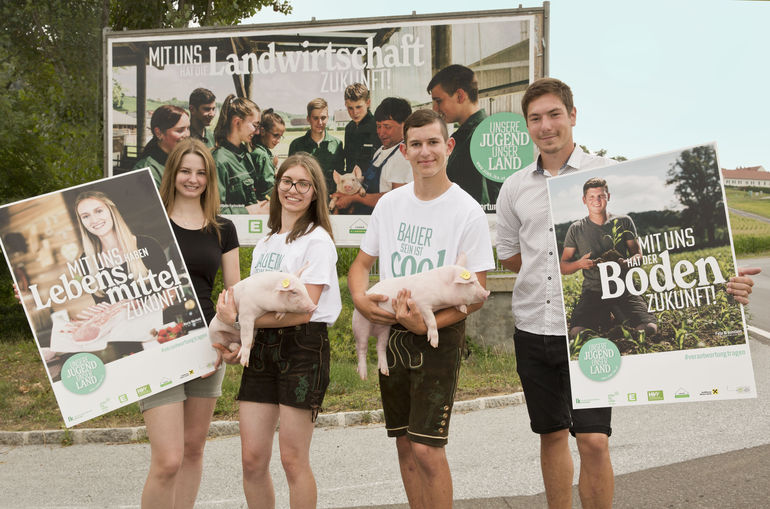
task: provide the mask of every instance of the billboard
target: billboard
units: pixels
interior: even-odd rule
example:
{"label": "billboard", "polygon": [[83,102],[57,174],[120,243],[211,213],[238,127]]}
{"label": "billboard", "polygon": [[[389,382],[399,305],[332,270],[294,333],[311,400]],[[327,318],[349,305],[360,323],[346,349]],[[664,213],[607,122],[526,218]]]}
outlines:
{"label": "billboard", "polygon": [[579,408],[686,402],[757,397],[746,331],[744,309],[725,290],[730,277],[736,275],[736,264],[715,144],[705,144],[598,168],[561,175],[547,181],[555,234],[560,258],[561,284],[567,329],[573,406]]}
{"label": "billboard", "polygon": [[[470,134],[468,164],[461,166],[463,176],[455,180],[465,188],[466,179],[475,188],[467,188],[487,212],[494,237],[496,193],[505,177],[534,160],[533,147],[521,116],[520,99],[529,83],[546,74],[547,17],[543,8],[429,15],[159,31],[106,32],[105,173],[111,176],[134,168],[145,146],[154,137],[150,127],[153,113],[166,104],[187,109],[190,93],[201,86],[215,94],[216,115],[209,128],[216,124],[223,101],[230,94],[251,99],[263,110],[272,108],[286,123],[282,139],[272,150],[279,163],[288,156],[292,142],[309,134],[308,102],[319,97],[327,102],[326,135],[342,142],[351,119],[345,104],[344,91],[350,84],[361,83],[369,90],[371,113],[387,97],[405,98],[413,110],[432,107],[432,99],[426,89],[434,73],[454,63],[473,69],[479,84],[479,107],[484,111]],[[334,209],[334,236],[339,245],[358,246],[369,220],[365,209]],[[236,224],[241,244],[252,245],[266,233],[265,208],[244,202],[241,214],[227,215]],[[332,172],[356,175],[349,161],[344,167],[326,168],[330,184]],[[363,152],[372,157],[380,141],[375,138],[373,143],[365,143]],[[354,143],[342,150],[355,151]],[[450,124],[450,132],[461,127]]]}
{"label": "billboard", "polygon": [[55,396],[66,425],[72,426],[180,384],[212,371],[216,354],[209,341],[206,326],[186,268],[159,196],[148,171],[141,170],[0,206],[0,236],[3,251],[10,268]]}

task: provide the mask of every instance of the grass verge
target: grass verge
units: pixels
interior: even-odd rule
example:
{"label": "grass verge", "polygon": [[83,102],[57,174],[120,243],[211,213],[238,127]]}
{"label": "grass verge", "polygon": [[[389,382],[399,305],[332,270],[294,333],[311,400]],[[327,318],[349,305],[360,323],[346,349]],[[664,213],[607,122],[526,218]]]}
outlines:
{"label": "grass verge", "polygon": [[[15,340],[0,342],[0,358],[5,360],[5,367],[0,374],[0,429],[6,431],[21,431],[64,428],[64,424],[34,342],[31,337],[20,334]],[[512,393],[521,389],[515,369],[515,358],[513,354],[497,353],[471,344],[468,358],[464,359],[456,400],[466,400],[482,396]],[[333,360],[331,366],[330,384],[324,402],[324,413],[359,410],[374,410],[381,407],[372,341],[368,379],[362,382],[357,375],[355,362],[350,360]],[[228,366],[223,386],[223,395],[218,399],[214,414],[214,420],[236,420],[238,416],[236,397],[240,384],[241,366]],[[132,404],[76,426],[81,428],[106,427],[127,427],[144,425],[137,404]]]}

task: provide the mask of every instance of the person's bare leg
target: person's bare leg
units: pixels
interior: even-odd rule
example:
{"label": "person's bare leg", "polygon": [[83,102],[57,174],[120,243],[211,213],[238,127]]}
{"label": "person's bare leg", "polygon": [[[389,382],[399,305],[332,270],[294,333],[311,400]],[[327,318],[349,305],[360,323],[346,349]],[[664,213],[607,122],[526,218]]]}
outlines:
{"label": "person's bare leg", "polygon": [[434,509],[451,509],[453,501],[453,488],[451,475],[444,447],[438,447],[412,442],[412,449],[417,467],[422,481],[422,491],[425,502],[430,504],[425,506]]}
{"label": "person's bare leg", "polygon": [[141,508],[174,508],[175,485],[177,480],[177,476],[182,464],[184,451],[184,415],[183,402],[178,402],[157,407],[147,410],[143,414],[151,449],[150,467],[141,498]]}
{"label": "person's bare leg", "polygon": [[402,480],[409,504],[411,509],[428,509],[427,501],[424,496],[422,475],[418,468],[412,447],[413,442],[405,435],[396,437],[396,442],[399,464]]}
{"label": "person's bare leg", "polygon": [[608,436],[602,433],[577,433],[576,436],[578,449],[580,456],[579,492],[583,509],[611,509],[614,490],[614,477],[609,450]]}
{"label": "person's bare leg", "polygon": [[243,485],[248,507],[252,509],[258,508],[271,509],[275,508],[275,495],[269,468],[272,450],[272,445],[279,414],[279,406],[274,404],[259,403],[240,401],[239,406],[239,427],[240,431],[243,474]]}
{"label": "person's bare leg", "polygon": [[311,411],[292,407],[284,405],[280,405],[279,445],[282,465],[289,485],[291,509],[312,509],[316,507],[317,499],[317,488],[314,476],[310,465],[309,454],[314,424],[311,419]]}
{"label": "person's bare leg", "polygon": [[554,432],[540,435],[541,443],[541,467],[548,505],[549,509],[570,509],[572,505],[572,483],[574,471],[573,462],[569,447],[569,430],[565,429]]}
{"label": "person's bare leg", "polygon": [[188,397],[184,404],[184,451],[182,463],[175,486],[175,499],[174,507],[178,509],[193,508],[202,477],[203,455],[208,431],[216,402],[216,398],[210,398]]}

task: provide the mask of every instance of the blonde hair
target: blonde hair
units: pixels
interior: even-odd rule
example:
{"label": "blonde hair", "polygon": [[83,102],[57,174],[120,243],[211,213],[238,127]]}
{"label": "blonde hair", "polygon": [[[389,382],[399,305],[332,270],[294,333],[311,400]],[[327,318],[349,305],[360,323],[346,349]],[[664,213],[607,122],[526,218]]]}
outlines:
{"label": "blonde hair", "polygon": [[319,226],[326,230],[333,241],[333,236],[328,207],[328,194],[324,175],[318,162],[313,156],[305,152],[297,152],[286,159],[279,168],[275,176],[275,184],[272,191],[270,202],[270,211],[268,223],[269,236],[280,232],[282,226],[281,217],[282,206],[278,196],[278,184],[284,173],[289,169],[296,166],[301,166],[308,172],[315,195],[310,206],[300,218],[295,223],[286,240],[289,243],[306,234],[311,232]]}
{"label": "blonde hair", "polygon": [[[113,228],[121,251],[121,256],[137,250],[137,240],[120,213],[115,204],[107,195],[99,191],[84,191],[77,196],[75,202],[75,211],[78,218],[78,223],[85,257],[94,257],[104,250],[100,239],[85,228],[77,210],[80,203],[87,199],[93,199],[101,202],[106,206],[110,213],[113,224]],[[135,280],[139,277],[144,277],[149,272],[139,256],[127,262],[128,272],[133,274]],[[97,295],[103,295],[100,291]],[[93,273],[89,267],[89,272]]]}
{"label": "blonde hair", "polygon": [[203,230],[214,231],[221,243],[221,224],[216,217],[220,207],[220,200],[218,190],[218,177],[216,171],[216,166],[209,148],[200,140],[193,138],[187,138],[179,141],[169,155],[165,167],[159,191],[166,211],[170,212],[173,208],[176,196],[175,181],[185,155],[192,154],[200,156],[203,160],[207,180],[205,189],[200,198],[200,203],[205,219]]}
{"label": "blonde hair", "polygon": [[261,110],[254,102],[249,99],[241,97],[237,97],[233,94],[229,94],[226,98],[222,106],[218,120],[214,130],[214,136],[217,145],[222,145],[227,141],[227,137],[230,131],[233,117],[237,117],[243,120],[253,114],[258,114]]}

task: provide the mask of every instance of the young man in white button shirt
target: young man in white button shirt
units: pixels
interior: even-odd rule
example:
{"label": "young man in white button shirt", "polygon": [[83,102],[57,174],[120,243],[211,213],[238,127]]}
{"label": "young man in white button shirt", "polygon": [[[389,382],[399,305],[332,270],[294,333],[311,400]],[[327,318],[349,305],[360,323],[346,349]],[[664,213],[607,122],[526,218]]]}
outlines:
{"label": "young man in white button shirt", "polygon": [[[568,442],[570,432],[576,437],[580,460],[579,495],[584,509],[612,507],[614,480],[609,451],[611,408],[572,410],[562,301],[559,282],[559,259],[549,207],[546,180],[551,177],[612,164],[612,160],[584,153],[573,141],[572,130],[577,120],[570,87],[557,79],[544,78],[531,84],[522,99],[522,108],[531,138],[541,151],[536,162],[509,177],[503,185],[497,203],[497,254],[503,266],[519,273],[513,291],[512,308],[516,324],[514,339],[518,370],[526,399],[532,430],[541,436],[541,467],[549,508],[570,508],[572,503],[573,464]],[[753,281],[747,277],[731,278],[728,289],[740,303],[747,303]],[[741,275],[758,273],[758,268],[741,270]]]}

